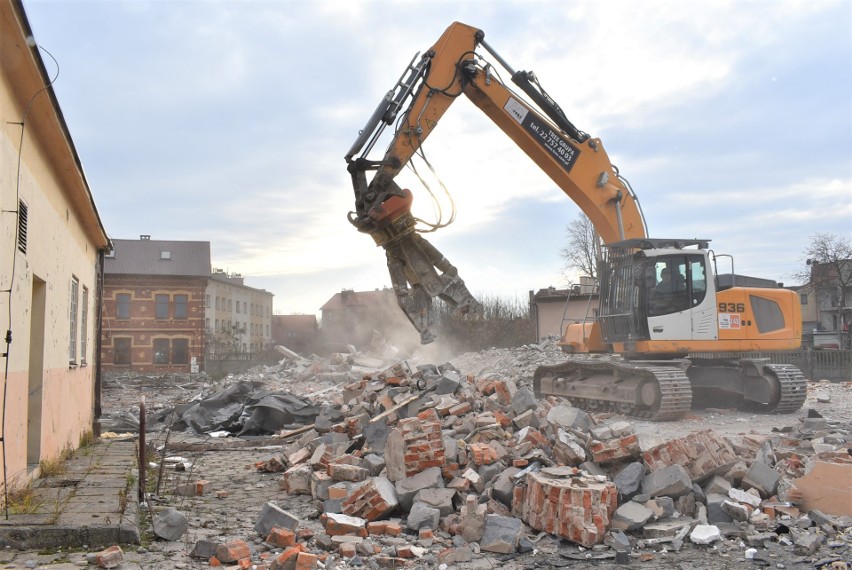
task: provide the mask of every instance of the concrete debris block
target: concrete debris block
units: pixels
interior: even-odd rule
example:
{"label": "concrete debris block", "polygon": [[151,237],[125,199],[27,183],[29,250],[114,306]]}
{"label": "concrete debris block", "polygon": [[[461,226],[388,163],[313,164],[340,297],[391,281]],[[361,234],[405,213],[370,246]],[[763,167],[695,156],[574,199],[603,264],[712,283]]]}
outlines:
{"label": "concrete debris block", "polygon": [[689,473],[680,464],[674,464],[659,469],[650,473],[643,478],[641,486],[641,492],[652,497],[663,496],[678,497],[692,491],[692,482]]}
{"label": "concrete debris block", "polygon": [[439,510],[441,517],[446,517],[455,511],[454,500],[457,495],[457,490],[446,488],[429,488],[418,491],[414,498],[414,504],[418,503],[422,503]]}
{"label": "concrete debris block", "polygon": [[526,474],[526,487],[515,487],[512,505],[512,513],[535,529],[559,536],[587,547],[590,547],[602,541],[609,526],[611,518],[617,507],[617,489],[612,482],[600,482],[591,477],[569,478],[560,478],[550,477],[540,472],[531,471]]}
{"label": "concrete debris block", "polygon": [[273,527],[278,527],[294,530],[299,526],[299,519],[288,512],[282,509],[276,504],[272,502],[267,502],[261,510],[255,524],[255,530],[260,536],[264,537],[268,536]]}
{"label": "concrete debris block", "polygon": [[609,427],[612,433],[612,437],[623,437],[632,434],[634,431],[633,426],[630,422],[624,421],[617,421],[609,424]]}
{"label": "concrete debris block", "polygon": [[754,508],[760,507],[761,502],[761,497],[737,488],[731,488],[728,492],[728,496],[735,501],[749,505]]}
{"label": "concrete debris block", "polygon": [[514,476],[521,470],[515,467],[504,469],[494,481],[491,488],[492,497],[508,507],[511,507],[514,488]]}
{"label": "concrete debris block", "polygon": [[706,484],[703,489],[705,495],[714,494],[727,495],[732,487],[730,482],[720,476],[714,475]]}
{"label": "concrete debris block", "polygon": [[312,450],[308,447],[304,447],[288,455],[286,459],[287,466],[294,466],[300,464],[309,460],[312,456]]}
{"label": "concrete debris block", "polygon": [[730,481],[735,485],[739,485],[748,472],[748,465],[743,461],[736,461],[724,474],[724,478]]}
{"label": "concrete debris block", "polygon": [[443,467],[446,463],[446,459],[440,420],[437,422],[437,413],[432,410],[427,410],[434,415],[434,420],[421,420],[420,416],[403,420],[398,423],[398,427],[392,430],[385,443],[384,454],[388,478],[395,482],[411,476],[433,467]]}
{"label": "concrete debris block", "polygon": [[329,487],[335,483],[328,474],[324,471],[314,471],[311,475],[311,494],[314,499],[323,500],[329,500]]}
{"label": "concrete debris block", "polygon": [[483,479],[478,472],[470,468],[469,468],[463,472],[461,476],[465,480],[469,481],[470,487],[472,487],[479,493],[483,492],[485,485]]}
{"label": "concrete debris block", "polygon": [[675,510],[679,513],[684,513],[685,515],[692,516],[696,513],[696,503],[694,494],[691,491],[674,499]]}
{"label": "concrete debris block", "polygon": [[644,526],[654,515],[652,511],[643,505],[632,501],[628,501],[617,508],[612,518],[611,524],[611,528],[624,531],[630,531],[638,529]]}
{"label": "concrete debris block", "polygon": [[236,539],[217,545],[215,555],[219,562],[226,564],[236,563],[242,560],[251,558],[251,551],[249,545],[243,540]]}
{"label": "concrete debris block", "polygon": [[533,410],[528,410],[524,412],[517,415],[511,420],[514,425],[517,429],[521,429],[527,427],[538,427],[538,418]]}
{"label": "concrete debris block", "polygon": [[573,428],[587,433],[594,423],[590,416],[585,412],[577,408],[567,405],[558,405],[550,409],[547,414],[546,419],[552,425],[565,428]]}
{"label": "concrete debris block", "polygon": [[698,544],[707,545],[722,539],[722,536],[719,528],[714,525],[696,525],[690,533],[690,539],[693,543]]}
{"label": "concrete debris block", "polygon": [[638,436],[631,433],[631,434],[603,441],[593,441],[589,447],[589,451],[593,461],[604,464],[623,460],[640,455],[640,450]]}
{"label": "concrete debris block", "polygon": [[99,568],[114,568],[121,565],[124,559],[123,552],[119,545],[114,545],[95,554],[95,562]]}
{"label": "concrete debris block", "polygon": [[602,441],[610,439],[613,437],[613,433],[609,426],[605,425],[598,425],[591,428],[589,433],[593,439]]}
{"label": "concrete debris block", "polygon": [[374,521],[385,517],[394,511],[400,503],[395,486],[387,478],[379,476],[369,479],[352,492],[342,503],[342,512],[347,515],[360,517],[368,521]]}
{"label": "concrete debris block", "polygon": [[351,516],[343,514],[329,513],[323,514],[326,534],[332,537],[350,535],[358,536],[363,538],[367,536],[367,521],[363,518]]}
{"label": "concrete debris block", "polygon": [[460,511],[460,518],[461,534],[465,541],[470,542],[479,542],[482,538],[484,534],[487,514],[487,506],[484,504],[479,504],[473,495],[468,495]]}
{"label": "concrete debris block", "polygon": [[613,477],[613,481],[620,495],[625,498],[629,498],[637,493],[645,476],[645,465],[639,462],[633,462],[628,464]]}
{"label": "concrete debris block", "polygon": [[153,519],[153,531],[155,535],[165,540],[172,541],[178,540],[188,530],[188,520],[186,515],[172,507],[168,507],[156,514]]}
{"label": "concrete debris block", "polygon": [[440,395],[447,394],[453,394],[457,392],[461,386],[461,377],[456,371],[447,370],[442,376],[438,382],[436,388],[436,394]]}
{"label": "concrete debris block", "polygon": [[511,399],[511,408],[517,416],[527,411],[535,411],[538,405],[537,399],[531,388],[527,386],[519,387]]}
{"label": "concrete debris block", "polygon": [[680,517],[682,518],[669,519],[648,523],[642,527],[642,534],[644,538],[658,539],[663,538],[673,538],[677,536],[685,535],[685,529],[691,529],[696,523],[695,519]]}
{"label": "concrete debris block", "polygon": [[809,556],[816,553],[825,540],[825,535],[814,532],[805,532],[798,535],[794,540],[794,553],[801,556]]}
{"label": "concrete debris block", "polygon": [[210,540],[201,539],[196,542],[189,556],[196,558],[208,560],[215,555],[217,543]]}
{"label": "concrete debris block", "polygon": [[370,475],[374,477],[380,475],[385,466],[384,458],[380,455],[371,453],[364,456],[364,465],[369,471]]}
{"label": "concrete debris block", "polygon": [[284,472],[279,482],[280,489],[292,495],[311,495],[311,477],[313,473],[313,469],[308,465],[297,465]]}
{"label": "concrete debris block", "polygon": [[384,450],[385,445],[387,438],[391,431],[386,418],[380,418],[379,420],[367,424],[363,430],[364,442],[364,451],[380,451]]}
{"label": "concrete debris block", "polygon": [[587,458],[586,449],[576,437],[560,428],[557,430],[557,437],[553,447],[552,453],[554,458],[558,463],[571,466],[576,466],[585,462]]}
{"label": "concrete debris block", "polygon": [[480,548],[484,551],[507,554],[513,553],[517,550],[519,541],[521,537],[522,525],[522,521],[518,518],[489,514],[486,518],[485,528],[483,536],[480,542]]}
{"label": "concrete debris block", "polygon": [[723,510],[722,506],[724,502],[728,500],[728,496],[714,493],[706,494],[707,521],[711,524],[724,523],[731,522],[733,519],[728,513]]}
{"label": "concrete debris block", "polygon": [[473,558],[473,551],[470,547],[465,545],[466,546],[455,546],[444,549],[437,554],[437,559],[440,565],[446,565],[448,566],[465,562],[470,562]]}
{"label": "concrete debris block", "polygon": [[671,497],[663,496],[641,503],[651,511],[656,519],[662,519],[672,517],[675,511],[675,506],[674,501]]}
{"label": "concrete debris block", "polygon": [[648,468],[651,472],[673,465],[679,465],[684,467],[693,481],[699,481],[711,475],[722,473],[737,461],[737,456],[730,442],[725,438],[716,434],[711,429],[699,432],[694,432],[684,437],[666,442],[642,453],[642,458]]}
{"label": "concrete debris block", "polygon": [[852,487],[849,483],[852,479],[852,463],[833,463],[825,461],[816,461],[810,471],[804,476],[795,480],[795,485],[801,493],[802,497],[801,507],[806,511],[816,509],[831,515],[842,516],[852,516]]}
{"label": "concrete debris block", "polygon": [[777,471],[765,463],[760,461],[754,461],[742,481],[743,486],[755,489],[760,492],[762,497],[767,498],[775,494],[780,475]]}
{"label": "concrete debris block", "polygon": [[749,505],[730,500],[724,500],[721,505],[722,510],[731,516],[734,521],[748,521],[753,509]]}
{"label": "concrete debris block", "polygon": [[395,485],[399,503],[404,510],[409,510],[412,506],[415,495],[421,490],[429,488],[441,488],[445,486],[441,470],[439,467],[431,467],[420,472],[396,482]]}
{"label": "concrete debris block", "polygon": [[436,508],[430,506],[425,503],[415,502],[408,514],[406,521],[407,528],[417,531],[426,528],[435,530],[439,528],[440,515],[440,511]]}

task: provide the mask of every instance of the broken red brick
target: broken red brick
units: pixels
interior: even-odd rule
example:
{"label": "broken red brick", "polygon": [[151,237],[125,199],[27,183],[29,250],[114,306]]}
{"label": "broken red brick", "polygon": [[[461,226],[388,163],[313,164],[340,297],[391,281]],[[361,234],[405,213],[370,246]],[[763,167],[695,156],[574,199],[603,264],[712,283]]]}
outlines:
{"label": "broken red brick", "polygon": [[238,539],[216,545],[216,552],[215,556],[221,563],[232,563],[237,562],[242,559],[251,557],[251,551],[249,546],[245,541]]}
{"label": "broken red brick", "polygon": [[267,542],[281,548],[287,548],[295,545],[296,541],[296,535],[294,531],[285,528],[273,527],[269,535],[266,539]]}
{"label": "broken red brick", "polygon": [[667,442],[642,453],[642,458],[649,471],[655,471],[676,464],[681,465],[689,474],[692,480],[696,481],[711,475],[723,472],[736,462],[738,458],[729,441],[721,436],[709,430],[699,432],[695,432],[684,437]]}
{"label": "broken red brick", "polygon": [[568,479],[552,478],[539,472],[533,472],[526,475],[527,488],[516,487],[513,492],[512,512],[534,529],[557,535],[586,547],[590,547],[602,541],[610,525],[611,518],[617,507],[617,490],[614,484],[610,482],[600,483],[591,478],[583,478],[582,483],[573,478]]}
{"label": "broken red brick", "polygon": [[616,461],[639,455],[641,451],[638,440],[637,434],[630,434],[623,437],[610,439],[605,441],[594,441],[588,448],[594,462],[601,463],[607,463]]}

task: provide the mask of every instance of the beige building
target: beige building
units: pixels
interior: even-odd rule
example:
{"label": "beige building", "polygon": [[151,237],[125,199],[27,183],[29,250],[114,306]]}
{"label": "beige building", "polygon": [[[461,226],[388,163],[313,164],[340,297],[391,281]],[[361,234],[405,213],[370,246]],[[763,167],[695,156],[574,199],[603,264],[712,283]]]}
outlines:
{"label": "beige building", "polygon": [[2,400],[4,422],[0,434],[6,486],[15,487],[38,475],[40,462],[57,458],[65,448],[77,448],[83,435],[92,430],[99,410],[97,329],[102,259],[110,243],[96,209],[82,166],[45,68],[20,0],[0,0],[0,207],[2,211],[0,263],[0,328],[3,332],[4,365]]}
{"label": "beige building", "polygon": [[273,346],[272,327],[273,294],[262,289],[253,288],[244,284],[244,278],[238,274],[230,274],[220,269],[214,269],[208,281],[205,297],[205,329],[208,337],[207,346],[208,354],[237,353],[247,354],[260,352]]}
{"label": "beige building", "polygon": [[596,319],[599,306],[599,298],[591,281],[565,289],[556,289],[551,287],[534,292],[530,291],[530,306],[531,314],[535,322],[537,339],[548,337],[561,337],[566,326],[570,324],[592,321]]}

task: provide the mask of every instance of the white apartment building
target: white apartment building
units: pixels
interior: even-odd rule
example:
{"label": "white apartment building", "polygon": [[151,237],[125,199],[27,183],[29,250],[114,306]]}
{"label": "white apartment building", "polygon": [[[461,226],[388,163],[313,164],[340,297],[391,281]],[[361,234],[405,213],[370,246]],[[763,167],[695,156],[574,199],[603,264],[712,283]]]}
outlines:
{"label": "white apartment building", "polygon": [[212,353],[223,350],[223,342],[233,342],[235,346],[229,346],[227,351],[247,354],[259,352],[272,346],[272,324],[273,294],[265,290],[251,287],[244,284],[244,278],[238,274],[230,274],[220,269],[214,269],[208,283],[205,296],[205,329],[208,336],[207,348]]}

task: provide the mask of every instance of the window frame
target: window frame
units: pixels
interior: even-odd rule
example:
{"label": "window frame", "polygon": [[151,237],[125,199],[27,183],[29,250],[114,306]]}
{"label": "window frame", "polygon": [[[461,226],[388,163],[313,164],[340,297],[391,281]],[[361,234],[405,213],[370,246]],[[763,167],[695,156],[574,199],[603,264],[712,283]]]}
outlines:
{"label": "window frame", "polygon": [[78,321],[77,317],[79,298],[79,289],[80,285],[79,280],[76,276],[72,275],[70,286],[69,297],[69,343],[68,347],[69,361],[69,365],[76,365],[77,351],[77,327]]}
{"label": "window frame", "polygon": [[83,285],[82,289],[81,308],[80,310],[81,314],[80,337],[80,361],[82,365],[87,365],[88,335],[88,303],[89,291],[87,287]]}
{"label": "window frame", "polygon": [[[113,365],[118,366],[128,366],[132,365],[132,338],[128,337],[115,337],[112,339],[113,343]],[[122,355],[126,356],[126,362],[120,362],[118,357]],[[119,342],[123,346],[119,347]]]}
{"label": "window frame", "polygon": [[185,294],[175,294],[173,297],[174,312],[173,319],[188,320],[188,313],[189,295]]}
{"label": "window frame", "polygon": [[[128,293],[116,293],[115,297],[116,309],[116,320],[130,320],[131,316],[131,295]],[[126,307],[126,316],[122,314],[122,307]],[[122,300],[126,298],[126,303]]]}
{"label": "window frame", "polygon": [[169,365],[171,362],[171,344],[169,338],[154,338],[152,341],[152,365],[159,366]]}
{"label": "window frame", "polygon": [[[168,294],[164,294],[155,294],[154,298],[155,306],[155,320],[169,320],[169,309],[170,297]],[[162,315],[161,309],[165,308],[165,315]],[[165,299],[163,303],[161,303],[161,299]]]}

